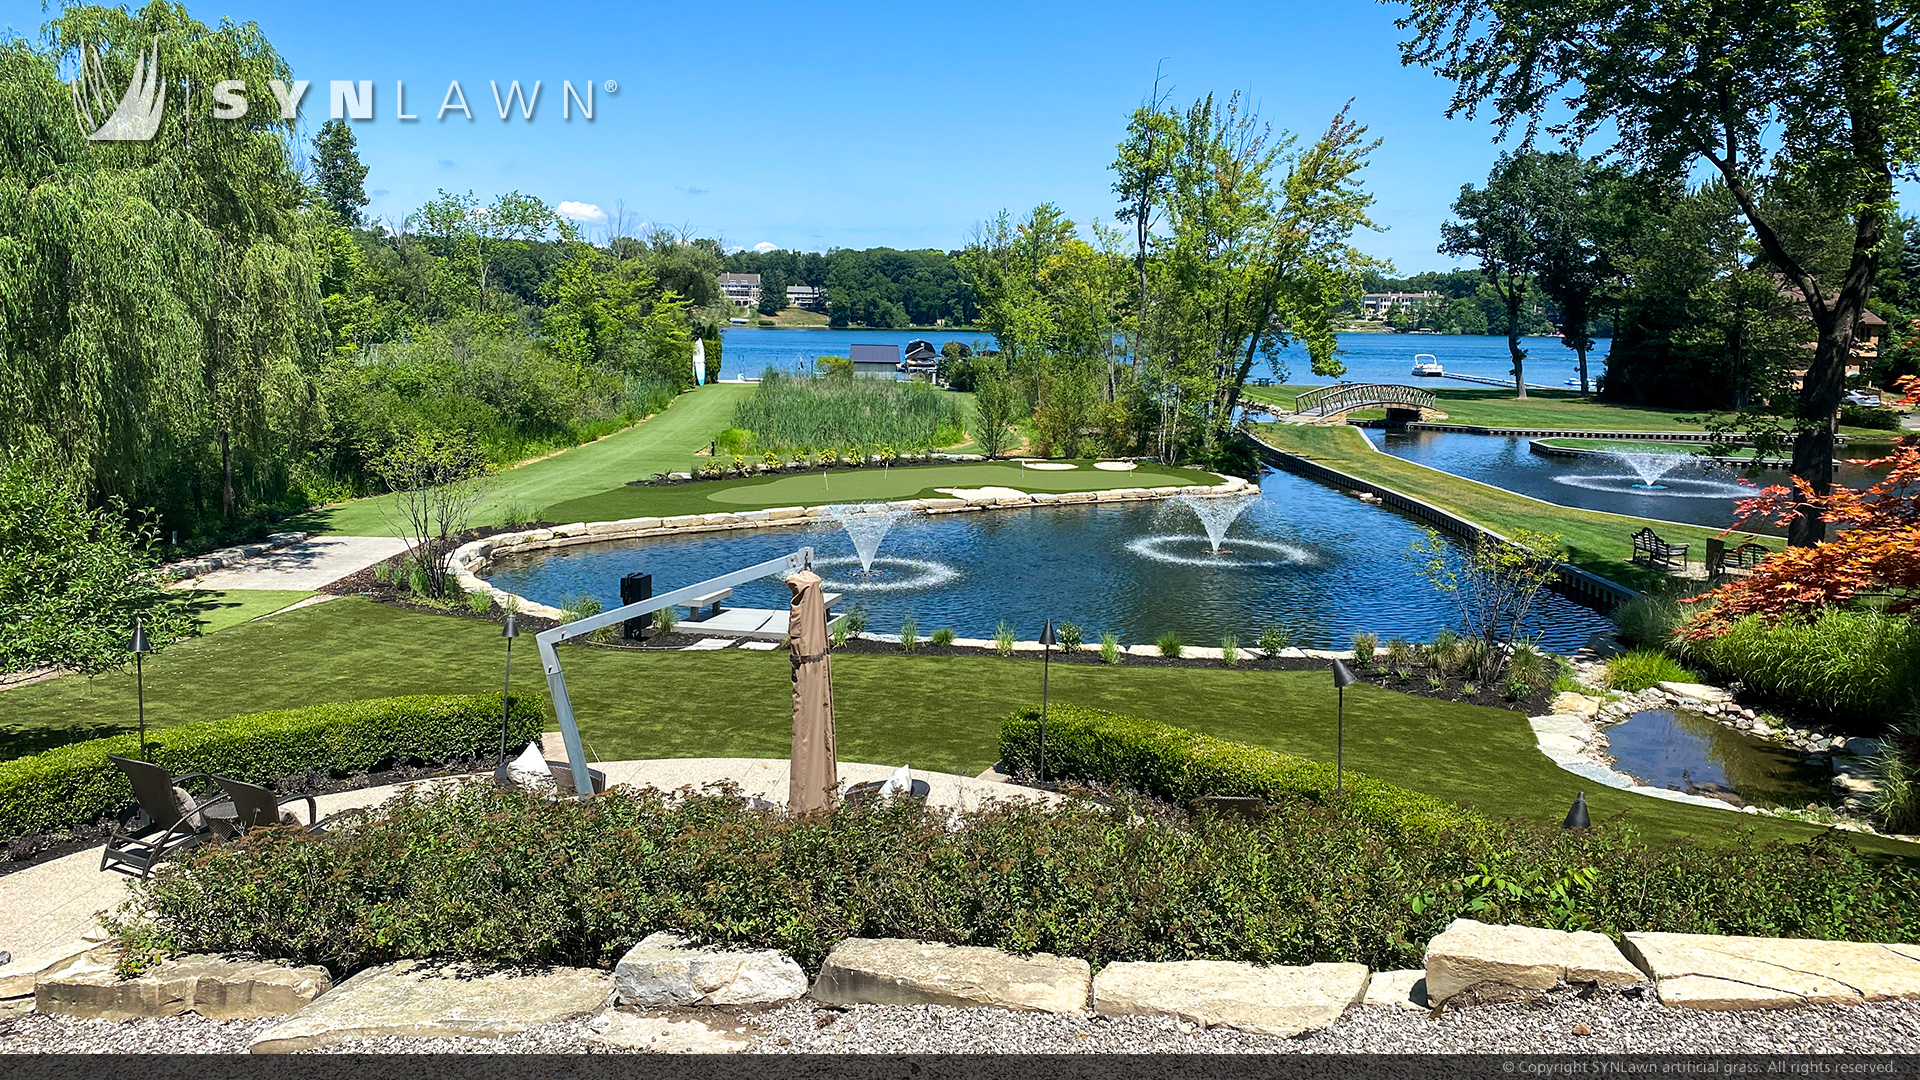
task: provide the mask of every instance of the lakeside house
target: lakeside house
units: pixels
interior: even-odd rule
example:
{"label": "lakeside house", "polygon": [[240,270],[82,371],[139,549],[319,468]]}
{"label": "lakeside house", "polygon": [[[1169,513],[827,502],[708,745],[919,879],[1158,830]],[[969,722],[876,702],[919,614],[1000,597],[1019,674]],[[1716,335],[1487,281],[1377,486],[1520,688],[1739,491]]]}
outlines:
{"label": "lakeside house", "polygon": [[735,306],[752,308],[758,306],[761,295],[761,274],[720,273],[718,277],[720,287],[724,296]]}
{"label": "lakeside house", "polygon": [[1360,309],[1362,318],[1377,321],[1383,319],[1392,308],[1397,305],[1414,308],[1438,294],[1430,291],[1423,292],[1401,292],[1367,293],[1360,298]]}
{"label": "lakeside house", "polygon": [[896,345],[866,344],[853,344],[850,348],[853,375],[858,378],[868,378],[898,380],[901,368],[900,347]]}
{"label": "lakeside house", "polygon": [[826,289],[810,285],[787,285],[786,293],[789,306],[796,307],[809,311],[824,312],[827,305]]}

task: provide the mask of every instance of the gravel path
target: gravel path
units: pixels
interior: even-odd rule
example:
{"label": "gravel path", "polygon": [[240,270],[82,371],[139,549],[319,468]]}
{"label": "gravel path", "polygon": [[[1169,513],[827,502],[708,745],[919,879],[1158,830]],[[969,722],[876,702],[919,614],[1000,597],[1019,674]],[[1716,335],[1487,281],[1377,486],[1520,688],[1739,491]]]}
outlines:
{"label": "gravel path", "polygon": [[[865,1006],[832,1010],[804,1000],[762,1013],[684,1010],[676,1018],[703,1018],[758,1034],[749,1049],[773,1053],[1485,1053],[1920,1053],[1920,1001],[1787,1011],[1710,1013],[1666,1009],[1646,995],[1629,993],[1532,1008],[1521,1005],[1484,1006],[1448,1012],[1442,1016],[1378,1007],[1354,1007],[1329,1030],[1293,1040],[1222,1029],[1205,1030],[1166,1018],[1069,1016],[927,1006]],[[115,1023],[29,1015],[0,1020],[0,1053],[91,1052],[243,1053],[252,1039],[273,1021],[209,1021],[194,1016]],[[543,1026],[502,1040],[391,1038],[342,1045],[333,1052],[388,1053],[605,1053],[584,1020]]]}

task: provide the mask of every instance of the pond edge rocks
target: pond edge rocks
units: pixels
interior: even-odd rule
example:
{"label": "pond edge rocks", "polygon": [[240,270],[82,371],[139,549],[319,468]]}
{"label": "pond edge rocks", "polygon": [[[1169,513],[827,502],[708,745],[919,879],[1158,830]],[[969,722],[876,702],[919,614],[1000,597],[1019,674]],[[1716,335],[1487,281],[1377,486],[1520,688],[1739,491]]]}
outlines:
{"label": "pond edge rocks", "polygon": [[[614,521],[582,522],[499,534],[464,544],[447,556],[447,566],[464,592],[488,594],[496,604],[527,614],[563,622],[567,617],[563,611],[496,588],[479,576],[495,558],[586,544],[660,536],[814,524],[828,518],[831,504],[741,511],[623,519]],[[1173,499],[1178,496],[1224,497],[1258,491],[1258,485],[1239,477],[1222,477],[1217,485],[1140,487],[1081,492],[1023,494],[1018,496],[989,495],[893,501],[885,504],[895,511],[928,515],[1047,506]]]}

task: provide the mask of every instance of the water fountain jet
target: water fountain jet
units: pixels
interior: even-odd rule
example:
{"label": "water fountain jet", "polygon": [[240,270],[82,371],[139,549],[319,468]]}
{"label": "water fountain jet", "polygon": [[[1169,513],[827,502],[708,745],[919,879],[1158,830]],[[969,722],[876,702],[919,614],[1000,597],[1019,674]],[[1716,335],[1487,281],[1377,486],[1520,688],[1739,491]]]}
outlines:
{"label": "water fountain jet", "polygon": [[1222,554],[1221,543],[1233,522],[1260,499],[1257,494],[1230,496],[1210,496],[1184,495],[1176,496],[1173,501],[1191,511],[1199,520],[1207,535],[1212,555]]}
{"label": "water fountain jet", "polygon": [[1688,460],[1688,455],[1648,452],[1626,451],[1610,451],[1611,455],[1626,464],[1639,477],[1641,482],[1632,486],[1645,490],[1666,490],[1659,482],[1666,474]]}
{"label": "water fountain jet", "polygon": [[885,503],[835,504],[828,507],[827,516],[840,524],[854,545],[861,567],[860,576],[873,576],[879,574],[872,567],[880,545],[893,524],[907,513]]}

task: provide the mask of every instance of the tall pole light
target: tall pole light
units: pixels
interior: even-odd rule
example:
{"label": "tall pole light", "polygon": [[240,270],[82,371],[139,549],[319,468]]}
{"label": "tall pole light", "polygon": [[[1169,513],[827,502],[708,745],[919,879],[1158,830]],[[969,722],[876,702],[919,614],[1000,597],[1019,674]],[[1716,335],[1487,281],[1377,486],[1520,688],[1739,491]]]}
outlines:
{"label": "tall pole light", "polygon": [[1043,783],[1046,779],[1045,758],[1045,738],[1049,681],[1050,651],[1056,640],[1054,629],[1050,619],[1045,622],[1039,641],[1043,646],[1043,697],[1039,731],[1039,778]]}
{"label": "tall pole light", "polygon": [[505,672],[503,683],[503,724],[502,728],[500,768],[504,769],[507,763],[508,741],[508,731],[510,723],[510,703],[511,651],[513,642],[519,635],[517,624],[517,614],[510,612],[507,616],[501,635],[507,642]]}
{"label": "tall pole light", "polygon": [[143,656],[153,650],[144,629],[143,619],[137,615],[132,636],[127,647],[135,657],[140,751],[140,757],[143,761],[148,759],[144,717]]}
{"label": "tall pole light", "polygon": [[1343,791],[1343,740],[1344,718],[1344,689],[1355,681],[1355,677],[1343,661],[1336,658],[1333,662],[1334,679],[1338,695],[1336,745],[1336,793]]}

